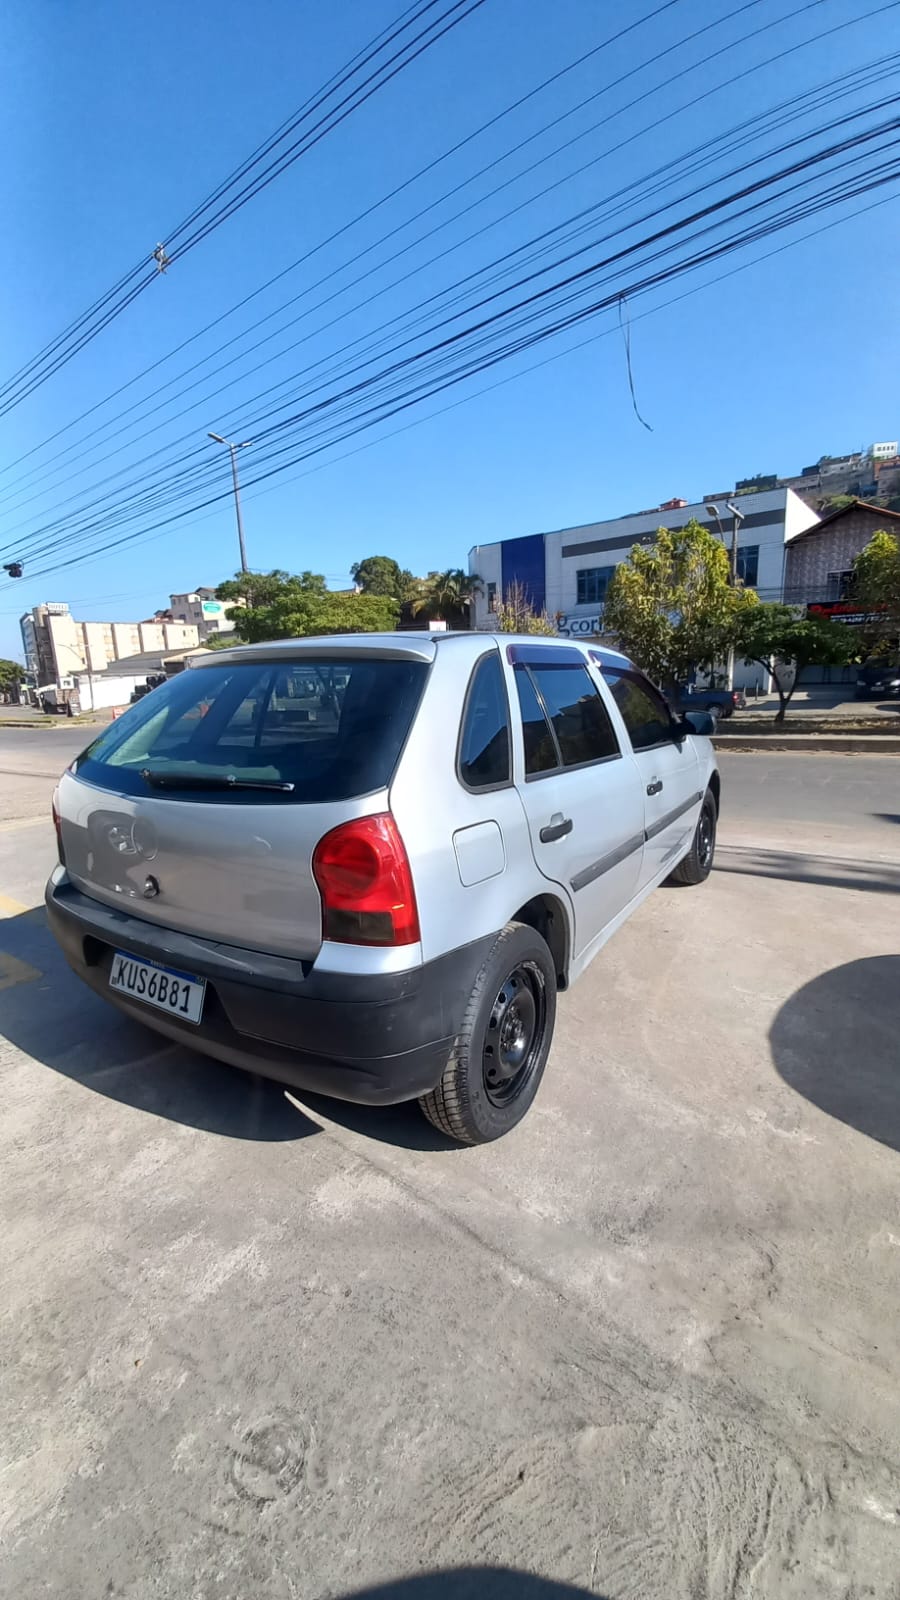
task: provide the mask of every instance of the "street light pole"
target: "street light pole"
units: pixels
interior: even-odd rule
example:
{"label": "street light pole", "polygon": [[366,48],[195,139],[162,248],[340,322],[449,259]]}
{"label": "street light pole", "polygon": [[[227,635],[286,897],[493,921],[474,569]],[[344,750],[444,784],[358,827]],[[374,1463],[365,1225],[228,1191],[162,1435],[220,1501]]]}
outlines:
{"label": "street light pole", "polygon": [[[744,515],[733,502],[726,502],[726,508],[732,515],[732,528],[730,558],[730,585],[736,589],[739,583],[738,572],[738,536],[740,524],[744,519]],[[705,508],[708,514],[714,516],[723,545],[726,543],[725,534],[717,505],[708,502]],[[732,646],[728,652],[726,671],[727,680],[726,687],[732,690],[734,677],[734,650]]]}
{"label": "street light pole", "polygon": [[731,569],[731,582],[735,588],[738,584],[738,537],[740,525],[744,519],[744,515],[733,502],[726,502],[726,509],[732,513]]}
{"label": "street light pole", "polygon": [[245,441],[238,443],[229,441],[210,431],[207,436],[214,441],[226,446],[230,453],[237,526],[240,554],[241,572],[249,571],[247,560],[240,497],[237,463],[237,451],[250,445],[253,441]]}

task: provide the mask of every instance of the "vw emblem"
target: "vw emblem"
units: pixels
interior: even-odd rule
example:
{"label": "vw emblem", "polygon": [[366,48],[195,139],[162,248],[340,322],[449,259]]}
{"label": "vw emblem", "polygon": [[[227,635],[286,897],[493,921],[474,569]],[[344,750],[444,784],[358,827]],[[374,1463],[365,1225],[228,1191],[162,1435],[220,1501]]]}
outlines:
{"label": "vw emblem", "polygon": [[143,889],[143,897],[149,899],[157,897],[160,892],[160,886],[158,880],[152,875],[148,875],[145,881]]}
{"label": "vw emblem", "polygon": [[156,856],[158,849],[156,834],[153,825],[143,819],[137,819],[132,822],[125,821],[115,823],[107,830],[107,838],[110,846],[116,853],[129,856],[137,855],[149,861]]}

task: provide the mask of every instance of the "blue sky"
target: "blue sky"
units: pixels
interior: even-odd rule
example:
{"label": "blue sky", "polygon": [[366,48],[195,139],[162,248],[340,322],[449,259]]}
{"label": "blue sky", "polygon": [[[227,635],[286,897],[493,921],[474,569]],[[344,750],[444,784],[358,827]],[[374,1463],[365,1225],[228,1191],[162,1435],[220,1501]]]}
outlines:
{"label": "blue sky", "polygon": [[[791,17],[803,0],[758,0],[728,21],[740,0],[675,0],[665,13],[549,88],[184,352],[79,424],[76,418],[537,83],[655,5],[649,0],[623,8],[590,0],[490,0],[156,283],[73,361],[0,422],[0,547],[27,551],[43,523],[127,482],[144,454],[203,443],[207,429],[246,438],[255,395],[530,237],[732,125],[836,75],[900,50],[900,6],[829,35],[827,31],[874,8],[874,0],[822,0]],[[808,460],[896,435],[898,209],[892,188],[875,208],[717,283],[709,270],[632,305],[632,357],[643,428],[630,404],[622,333],[613,312],[245,493],[245,521],[251,566],[322,570],[339,587],[354,559],[385,552],[415,570],[464,564],[472,543],[623,514],[677,495],[695,499],[756,471],[796,472]],[[0,21],[5,246],[0,305],[5,373],[20,366],[124,272],[354,52],[401,11],[399,0],[261,0],[158,1],[146,8],[110,0],[12,0]],[[18,613],[43,599],[68,600],[81,618],[146,616],[174,591],[220,580],[238,565],[232,505],[226,499],[105,555],[0,588],[0,655],[19,655]],[[385,246],[380,236],[598,88],[602,96]],[[293,307],[219,356],[215,348],[293,296]],[[723,263],[723,272],[801,235],[800,228]],[[442,230],[388,266],[381,260],[440,222]],[[435,264],[428,258],[487,222],[491,228]],[[528,164],[577,132],[585,137],[529,173]],[[316,314],[313,306],[363,272],[363,281]],[[60,429],[61,437],[13,468],[8,465]],[[252,355],[241,351],[273,329],[277,336]],[[462,204],[485,197],[464,219],[447,221]],[[663,128],[643,134],[643,126],[680,107]],[[375,245],[361,266],[344,268],[350,256]],[[897,91],[894,77],[860,99]],[[528,199],[514,218],[496,223],[500,213]],[[644,69],[646,58],[672,46],[666,59]],[[789,55],[736,79],[780,50]],[[213,369],[232,354],[240,358],[218,377]],[[679,42],[711,22],[701,41]],[[486,190],[514,178],[499,198]],[[252,449],[240,463],[251,480]],[[182,381],[183,367],[209,359]]]}

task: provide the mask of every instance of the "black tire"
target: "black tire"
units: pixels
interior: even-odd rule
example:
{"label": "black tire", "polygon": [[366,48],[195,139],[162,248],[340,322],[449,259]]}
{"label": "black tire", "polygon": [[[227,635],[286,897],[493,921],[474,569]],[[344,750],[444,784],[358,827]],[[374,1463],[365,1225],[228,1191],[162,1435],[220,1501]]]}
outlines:
{"label": "black tire", "polygon": [[716,839],[717,809],[714,796],[709,789],[704,798],[689,852],[679,863],[666,881],[670,883],[691,886],[700,884],[708,878],[713,864]]}
{"label": "black tire", "polygon": [[524,1116],[535,1097],[547,1061],[555,1022],[557,979],[553,960],[545,940],[528,925],[512,922],[502,930],[476,980],[461,1028],[438,1086],[418,1101],[426,1117],[442,1132],[462,1144],[491,1142],[510,1131]]}

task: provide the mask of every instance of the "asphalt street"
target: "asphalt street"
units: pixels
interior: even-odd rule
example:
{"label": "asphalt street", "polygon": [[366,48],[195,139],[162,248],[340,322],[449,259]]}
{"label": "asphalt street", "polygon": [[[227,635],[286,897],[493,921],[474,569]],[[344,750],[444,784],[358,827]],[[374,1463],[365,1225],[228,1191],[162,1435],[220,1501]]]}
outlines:
{"label": "asphalt street", "polygon": [[900,1081],[900,757],[745,755],[722,759],[724,806],[717,869],[703,888],[658,890],[561,1002],[555,1045],[536,1106],[513,1136],[480,1150],[449,1148],[412,1107],[376,1112],[305,1099],[167,1044],[108,1009],[69,974],[44,929],[40,895],[55,852],[48,816],[54,778],[87,737],[72,728],[0,731],[0,1043],[4,1293],[0,1308],[0,1579],[5,1593],[96,1600],[318,1600],[361,1592],[414,1600],[560,1600],[572,1592],[623,1600],[896,1600],[900,1593]]}

